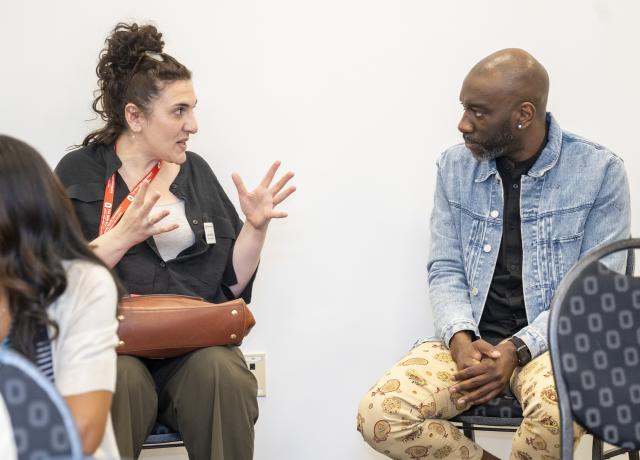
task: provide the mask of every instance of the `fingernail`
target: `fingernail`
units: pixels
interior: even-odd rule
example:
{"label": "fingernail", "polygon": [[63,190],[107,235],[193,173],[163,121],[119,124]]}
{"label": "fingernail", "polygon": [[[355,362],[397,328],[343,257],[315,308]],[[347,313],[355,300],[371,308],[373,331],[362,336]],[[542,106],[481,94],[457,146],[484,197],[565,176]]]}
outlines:
{"label": "fingernail", "polygon": [[454,393],[458,390],[454,387],[450,387],[449,389],[450,393]]}
{"label": "fingernail", "polygon": [[463,399],[459,399],[458,402],[459,405],[465,405],[466,403],[467,402]]}

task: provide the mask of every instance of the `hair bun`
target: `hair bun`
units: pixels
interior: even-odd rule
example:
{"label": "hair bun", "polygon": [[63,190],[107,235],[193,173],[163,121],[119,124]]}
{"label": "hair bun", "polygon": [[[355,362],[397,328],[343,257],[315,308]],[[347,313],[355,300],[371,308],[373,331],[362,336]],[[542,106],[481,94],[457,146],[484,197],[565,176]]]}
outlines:
{"label": "hair bun", "polygon": [[110,35],[105,42],[105,48],[101,54],[98,69],[98,77],[105,79],[126,77],[130,74],[142,54],[146,51],[161,53],[164,46],[161,33],[152,25],[145,25],[118,23],[115,27]]}

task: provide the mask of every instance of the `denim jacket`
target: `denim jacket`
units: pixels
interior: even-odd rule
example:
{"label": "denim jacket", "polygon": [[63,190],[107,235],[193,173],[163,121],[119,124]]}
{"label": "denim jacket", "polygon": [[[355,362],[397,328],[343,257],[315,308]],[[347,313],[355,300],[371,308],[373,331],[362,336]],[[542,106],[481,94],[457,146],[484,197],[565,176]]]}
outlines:
{"label": "denim jacket", "polygon": [[[573,264],[587,252],[601,244],[630,237],[630,196],[626,174],[622,160],[604,147],[562,130],[550,112],[547,116],[548,141],[536,162],[521,179],[521,227],[523,258],[522,269],[523,290],[528,324],[516,334],[525,342],[534,358],[548,349],[547,328],[550,302],[557,286]],[[457,331],[468,330],[479,336],[478,327],[496,264],[502,235],[504,201],[502,184],[494,161],[478,161],[462,143],[443,152],[437,163],[437,181],[434,206],[431,218],[431,240],[428,267],[429,291],[437,336],[448,346],[451,338]],[[624,271],[625,253],[607,260],[608,266],[620,272]]]}

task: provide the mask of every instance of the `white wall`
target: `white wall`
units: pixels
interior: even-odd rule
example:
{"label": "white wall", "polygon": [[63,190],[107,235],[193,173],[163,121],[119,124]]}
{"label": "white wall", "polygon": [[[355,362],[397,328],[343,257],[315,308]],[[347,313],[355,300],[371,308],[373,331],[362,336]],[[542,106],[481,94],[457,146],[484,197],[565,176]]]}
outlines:
{"label": "white wall", "polygon": [[[80,142],[93,123],[90,108],[98,52],[108,32],[118,20],[153,20],[165,34],[166,50],[192,68],[197,91],[200,132],[189,147],[208,159],[231,197],[236,200],[230,174],[238,170],[248,183],[255,184],[274,158],[297,173],[298,192],[285,206],[291,218],[272,224],[251,306],[259,322],[243,349],[268,352],[268,397],[262,398],[256,443],[256,459],[377,459],[355,431],[355,411],[360,396],[417,338],[432,334],[431,315],[427,301],[425,268],[435,160],[441,151],[460,139],[455,127],[461,112],[458,100],[459,86],[470,66],[496,49],[515,46],[530,50],[547,68],[551,76],[550,106],[562,126],[608,146],[625,158],[634,198],[640,194],[638,143],[640,5],[637,1],[576,0],[561,2],[368,0],[158,1],[41,1],[4,2],[0,16],[0,131],[30,141],[55,165],[67,146]],[[634,214],[633,233],[640,234],[639,213]],[[508,441],[502,438],[501,455],[508,451]]]}

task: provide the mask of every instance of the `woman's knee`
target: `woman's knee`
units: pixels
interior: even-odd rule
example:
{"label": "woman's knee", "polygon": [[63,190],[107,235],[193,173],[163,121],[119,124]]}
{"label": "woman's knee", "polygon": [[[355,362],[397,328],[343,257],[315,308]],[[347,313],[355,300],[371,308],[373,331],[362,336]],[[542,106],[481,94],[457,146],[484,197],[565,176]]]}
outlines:
{"label": "woman's knee", "polygon": [[257,382],[254,376],[249,370],[242,354],[238,347],[216,346],[201,349],[193,352],[185,364],[192,379],[197,380],[199,384],[211,387],[215,385],[227,390],[254,399],[257,395]]}
{"label": "woman's knee", "polygon": [[117,361],[117,374],[116,393],[120,390],[144,392],[149,392],[155,394],[155,384],[146,366],[136,357],[124,355],[119,355]]}

